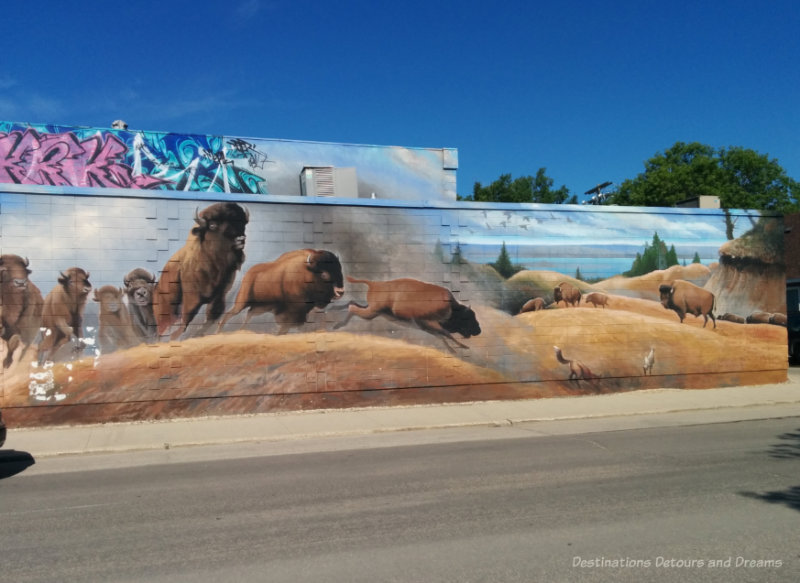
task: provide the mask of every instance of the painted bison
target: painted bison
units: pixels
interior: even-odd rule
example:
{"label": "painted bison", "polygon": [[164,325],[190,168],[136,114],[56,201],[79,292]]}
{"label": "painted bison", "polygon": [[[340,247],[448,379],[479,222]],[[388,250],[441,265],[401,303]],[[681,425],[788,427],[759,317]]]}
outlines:
{"label": "painted bison", "polygon": [[533,312],[543,310],[545,307],[545,301],[542,297],[537,297],[527,301],[521,308],[519,313]]}
{"label": "painted bison", "polygon": [[368,285],[367,306],[362,306],[354,302],[348,303],[348,315],[334,328],[341,328],[355,315],[368,320],[383,316],[391,320],[414,324],[421,329],[434,335],[439,335],[449,351],[455,352],[445,339],[448,339],[464,349],[469,347],[458,340],[451,334],[458,333],[465,338],[480,335],[481,329],[473,310],[457,301],[450,290],[440,286],[408,278],[385,281],[374,281],[354,278],[347,276],[348,282]]}
{"label": "painted bison", "polygon": [[659,288],[660,300],[665,309],[670,309],[676,312],[682,324],[686,314],[691,314],[697,317],[704,316],[704,329],[710,316],[716,329],[716,321],[713,312],[715,305],[715,297],[713,293],[684,280],[676,280],[670,284],[662,284]]}
{"label": "painted bison", "polygon": [[180,323],[169,337],[174,340],[180,338],[201,308],[206,305],[206,322],[199,332],[201,334],[225,312],[225,297],[244,261],[245,229],[249,219],[249,213],[237,203],[226,202],[214,204],[195,214],[196,225],[192,228],[184,246],[173,255],[164,267],[156,287],[153,306],[159,335],[165,335],[175,323]]}
{"label": "painted bison", "polygon": [[242,325],[246,325],[253,316],[272,311],[279,326],[278,334],[286,334],[290,328],[303,325],[309,312],[313,309],[322,310],[332,301],[340,298],[345,293],[341,263],[335,254],[326,250],[301,249],[285,253],[273,262],[257,264],[245,273],[233,307],[220,322],[218,330],[222,329],[229,319],[245,310],[249,310]]}
{"label": "painted bison", "polygon": [[112,285],[105,285],[98,289],[95,289],[93,299],[100,304],[99,317],[98,344],[101,354],[132,347],[140,343],[140,339],[134,330],[131,317],[124,303],[125,291]]}
{"label": "painted bison", "polygon": [[38,360],[40,364],[54,357],[59,348],[71,340],[77,352],[83,347],[83,315],[88,295],[92,288],[89,278],[90,274],[81,268],[73,266],[60,274],[57,285],[45,296],[42,317],[43,339],[39,346]]}
{"label": "painted bison", "polygon": [[767,312],[761,311],[757,311],[750,314],[746,317],[746,324],[770,324],[770,319],[772,314]]}
{"label": "painted bison", "polygon": [[769,324],[787,327],[788,320],[786,315],[782,313],[772,313],[761,311],[756,311],[747,316],[746,323],[751,324]]}
{"label": "painted bison", "polygon": [[788,321],[787,315],[782,313],[772,313],[770,316],[769,323],[775,325],[787,327]]}
{"label": "painted bison", "polygon": [[554,303],[558,304],[560,301],[564,301],[565,307],[569,305],[576,306],[580,306],[581,296],[581,291],[568,282],[560,282],[554,289]]}
{"label": "painted bison", "polygon": [[148,343],[154,342],[158,339],[157,324],[153,307],[153,301],[156,284],[155,276],[145,269],[137,268],[128,273],[123,279],[124,289],[127,299],[127,309],[130,315],[133,329],[140,341]]}
{"label": "painted bison", "polygon": [[600,292],[590,292],[584,296],[584,300],[587,305],[591,303],[594,307],[601,306],[604,308],[608,305],[608,298],[607,294]]}
{"label": "painted bison", "polygon": [[40,291],[29,279],[30,272],[29,261],[17,255],[5,254],[0,257],[0,306],[2,310],[0,337],[6,342],[6,354],[3,360],[3,368],[8,368],[12,364],[14,351],[22,344],[23,349],[19,356],[20,360],[36,336],[40,328],[44,300]]}
{"label": "painted bison", "polygon": [[746,322],[745,318],[736,314],[726,312],[720,316],[717,317],[717,320],[723,321],[727,321],[740,324],[744,324]]}

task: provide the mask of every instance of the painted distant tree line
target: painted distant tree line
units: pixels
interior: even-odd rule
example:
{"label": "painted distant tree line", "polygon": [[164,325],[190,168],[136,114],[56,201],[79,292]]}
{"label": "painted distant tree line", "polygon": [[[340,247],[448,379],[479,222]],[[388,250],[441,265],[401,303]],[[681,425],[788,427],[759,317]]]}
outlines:
{"label": "painted distant tree line", "polygon": [[[632,277],[640,276],[657,270],[663,270],[680,263],[675,247],[671,244],[668,249],[666,244],[655,232],[651,243],[645,242],[643,253],[638,251],[630,269],[622,274],[626,277]],[[507,250],[505,242],[503,242],[497,260],[488,264],[496,270],[503,278],[507,279],[526,268],[525,266],[513,263]],[[695,252],[691,263],[701,263],[699,252]],[[585,280],[578,266],[576,270],[575,278],[579,280]]]}
{"label": "painted distant tree line", "polygon": [[[704,195],[718,196],[721,209],[751,209],[773,211],[785,214],[800,212],[800,183],[789,176],[776,159],[747,148],[735,146],[717,148],[697,142],[686,143],[680,141],[664,151],[656,154],[644,162],[645,170],[634,178],[626,179],[610,190],[602,203],[609,205],[670,207],[682,201]],[[488,202],[529,202],[559,204],[577,204],[577,197],[564,186],[553,189],[553,179],[546,176],[546,168],[539,168],[535,176],[523,176],[513,180],[510,174],[502,174],[499,179],[486,186],[476,181],[472,195],[458,199]],[[729,239],[733,238],[734,218],[726,214]]]}

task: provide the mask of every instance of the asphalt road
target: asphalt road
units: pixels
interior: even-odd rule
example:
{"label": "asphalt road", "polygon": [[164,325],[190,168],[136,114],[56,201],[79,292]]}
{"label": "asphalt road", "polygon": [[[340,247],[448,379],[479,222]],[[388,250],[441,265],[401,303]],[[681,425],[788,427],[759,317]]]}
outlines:
{"label": "asphalt road", "polygon": [[256,581],[393,582],[726,581],[800,581],[800,418],[547,436],[519,427],[449,430],[279,444],[269,443],[96,456],[86,455],[33,460],[23,452],[0,451],[0,582],[165,582]]}

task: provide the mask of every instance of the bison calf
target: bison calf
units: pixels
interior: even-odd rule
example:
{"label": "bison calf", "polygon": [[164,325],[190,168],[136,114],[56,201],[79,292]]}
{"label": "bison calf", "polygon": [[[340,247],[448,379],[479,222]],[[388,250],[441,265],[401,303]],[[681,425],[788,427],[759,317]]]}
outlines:
{"label": "bison calf", "polygon": [[527,301],[521,308],[519,313],[533,312],[543,310],[545,307],[545,301],[542,297],[537,297]]}
{"label": "bison calf", "polygon": [[594,307],[601,306],[604,308],[608,305],[608,297],[605,293],[599,292],[590,292],[584,296],[585,304],[591,303]]}
{"label": "bison calf", "polygon": [[108,353],[118,349],[126,349],[139,344],[140,340],[134,330],[131,318],[123,301],[125,294],[124,290],[110,285],[106,285],[94,291],[94,301],[100,303],[98,342],[100,353]]}
{"label": "bison calf", "polygon": [[676,280],[671,284],[663,284],[659,286],[660,300],[665,309],[670,309],[676,312],[682,324],[687,313],[697,317],[704,315],[704,329],[710,316],[716,329],[716,322],[713,312],[715,305],[715,297],[713,293],[684,280]]}
{"label": "bison calf", "polygon": [[458,333],[465,338],[480,335],[481,329],[473,310],[457,301],[450,290],[440,286],[408,278],[385,281],[373,281],[348,277],[348,281],[368,285],[367,306],[362,306],[354,302],[350,302],[346,318],[334,327],[338,329],[345,325],[354,314],[369,321],[380,315],[395,321],[413,323],[421,329],[432,334],[440,336],[449,351],[455,352],[445,339],[449,339],[461,348],[469,348],[453,337],[452,333]]}
{"label": "bison calf", "polygon": [[158,339],[157,324],[153,307],[153,299],[156,283],[155,276],[143,268],[136,268],[127,274],[123,279],[125,293],[127,297],[127,309],[129,313],[134,331],[142,342],[153,343]]}

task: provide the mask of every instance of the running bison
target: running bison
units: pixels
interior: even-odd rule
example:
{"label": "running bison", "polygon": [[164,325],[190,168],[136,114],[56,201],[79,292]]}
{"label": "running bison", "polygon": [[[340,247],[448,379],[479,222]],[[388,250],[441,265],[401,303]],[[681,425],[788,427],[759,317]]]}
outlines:
{"label": "running bison", "polygon": [[334,328],[342,328],[354,314],[369,321],[380,315],[395,321],[414,324],[424,331],[440,336],[449,351],[455,352],[445,339],[448,339],[463,348],[470,348],[453,337],[452,333],[458,333],[465,338],[480,335],[481,329],[473,310],[457,301],[450,290],[440,286],[409,278],[386,281],[373,281],[348,277],[348,282],[368,285],[367,306],[362,306],[354,302],[349,303],[347,317]]}
{"label": "running bison", "polygon": [[60,348],[69,341],[73,342],[75,350],[79,351],[83,346],[82,338],[83,334],[83,315],[88,295],[92,288],[89,278],[90,274],[81,268],[73,267],[61,272],[57,284],[45,297],[42,317],[43,339],[39,346],[38,360],[40,364],[53,357]]}
{"label": "running bison", "polygon": [[0,337],[6,342],[6,354],[3,361],[3,368],[8,368],[12,364],[14,351],[22,344],[24,348],[19,356],[20,360],[27,349],[34,340],[39,330],[44,302],[41,292],[28,278],[31,272],[28,259],[24,259],[17,255],[5,254],[0,257],[0,304],[2,312]]}
{"label": "running bison", "polygon": [[326,250],[302,249],[285,253],[274,261],[255,265],[245,273],[233,307],[219,323],[218,332],[234,316],[249,309],[242,326],[246,325],[253,316],[272,311],[279,326],[278,334],[285,334],[293,327],[299,327],[305,323],[307,315],[312,309],[323,310],[331,301],[341,298],[344,292],[344,287],[341,263],[335,254]]}
{"label": "running bison", "polygon": [[131,317],[124,303],[125,291],[112,285],[105,285],[98,289],[95,289],[93,299],[100,304],[99,317],[98,344],[101,353],[107,353],[132,347],[140,343],[140,340],[134,329]]}
{"label": "running bison", "polygon": [[184,246],[175,253],[164,267],[157,285],[154,300],[154,310],[159,335],[165,335],[175,323],[181,323],[169,337],[173,340],[180,338],[201,308],[207,304],[205,325],[200,329],[200,335],[225,312],[225,297],[244,261],[245,229],[249,219],[249,213],[236,203],[225,202],[214,204],[195,214],[196,225],[192,228]]}
{"label": "running bison", "polygon": [[123,281],[125,293],[127,297],[127,309],[130,315],[133,329],[140,341],[148,343],[154,342],[158,339],[157,324],[153,308],[153,302],[156,280],[153,274],[142,268],[136,268],[127,274]]}
{"label": "running bison", "polygon": [[713,312],[715,305],[715,297],[713,293],[684,280],[676,280],[670,284],[663,284],[659,286],[660,300],[664,307],[675,311],[682,323],[687,313],[698,317],[703,314],[704,320],[704,329],[710,316],[716,329],[716,322]]}
{"label": "running bison", "polygon": [[580,306],[581,296],[581,291],[568,282],[560,282],[554,289],[554,303],[558,304],[560,301],[564,301],[565,307],[569,305],[576,306]]}

